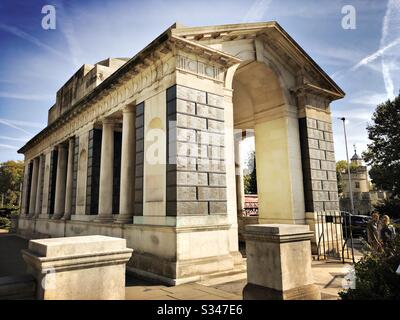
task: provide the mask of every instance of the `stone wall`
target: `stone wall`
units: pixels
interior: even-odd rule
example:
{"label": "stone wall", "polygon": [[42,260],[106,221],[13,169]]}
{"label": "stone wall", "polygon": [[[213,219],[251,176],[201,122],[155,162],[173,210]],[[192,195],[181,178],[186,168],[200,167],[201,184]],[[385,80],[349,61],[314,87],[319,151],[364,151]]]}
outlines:
{"label": "stone wall", "polygon": [[339,210],[338,196],[336,174],[336,165],[335,160],[332,127],[331,122],[324,121],[309,117],[299,118],[303,174],[306,212],[333,210]]}
{"label": "stone wall", "polygon": [[227,214],[226,177],[226,169],[224,157],[225,147],[223,97],[179,85],[171,87],[167,91],[168,130],[167,173],[167,215],[174,216],[187,215]]}

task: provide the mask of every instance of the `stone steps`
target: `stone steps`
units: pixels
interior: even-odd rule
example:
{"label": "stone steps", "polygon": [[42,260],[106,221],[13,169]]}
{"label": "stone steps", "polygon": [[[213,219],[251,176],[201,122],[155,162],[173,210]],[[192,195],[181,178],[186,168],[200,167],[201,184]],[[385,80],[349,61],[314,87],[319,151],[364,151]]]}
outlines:
{"label": "stone steps", "polygon": [[220,284],[225,283],[241,280],[243,280],[247,278],[246,267],[245,263],[244,265],[239,265],[233,270],[217,273],[210,275],[202,276],[201,280],[196,282],[197,283],[206,286],[212,286]]}

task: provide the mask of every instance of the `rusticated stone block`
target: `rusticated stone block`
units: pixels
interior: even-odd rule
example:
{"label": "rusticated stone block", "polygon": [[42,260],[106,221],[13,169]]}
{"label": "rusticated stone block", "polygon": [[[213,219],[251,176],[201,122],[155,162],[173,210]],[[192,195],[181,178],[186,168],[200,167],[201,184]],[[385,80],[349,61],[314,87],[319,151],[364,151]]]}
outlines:
{"label": "rusticated stone block", "polygon": [[329,171],[325,172],[327,173],[327,180],[336,181],[337,181],[337,179],[336,172],[334,171]]}
{"label": "rusticated stone block", "polygon": [[206,130],[207,126],[206,119],[193,116],[191,116],[183,114],[177,114],[176,117],[176,122],[178,127],[182,127],[187,128],[201,130]]}
{"label": "rusticated stone block", "polygon": [[192,200],[196,200],[196,187],[185,187],[180,186],[176,187],[167,187],[168,196],[168,200],[175,200],[179,201]]}
{"label": "rusticated stone block", "polygon": [[226,168],[225,166],[225,162],[222,160],[202,159],[198,159],[198,165],[197,167],[198,171],[202,172],[225,172]]}
{"label": "rusticated stone block", "polygon": [[180,171],[176,172],[176,184],[179,185],[204,186],[207,186],[208,182],[207,173],[187,172],[183,172]]}
{"label": "rusticated stone block", "polygon": [[335,161],[335,157],[334,152],[327,151],[325,152],[326,156],[326,160]]}
{"label": "rusticated stone block", "polygon": [[177,154],[178,156],[197,157],[207,157],[207,146],[205,145],[200,145],[189,143],[181,142],[177,142]]}
{"label": "rusticated stone block", "polygon": [[323,186],[323,190],[330,191],[337,191],[337,182],[335,181],[324,181],[322,182]]}
{"label": "rusticated stone block", "polygon": [[329,192],[329,200],[336,201],[338,201],[338,192]]}
{"label": "rusticated stone block", "polygon": [[187,101],[178,99],[177,102],[177,108],[176,106],[177,112],[192,114],[194,115],[196,111],[195,104],[194,102]]}
{"label": "rusticated stone block", "polygon": [[178,85],[176,89],[177,89],[177,98],[183,99],[200,103],[206,103],[206,92]]}
{"label": "rusticated stone block", "polygon": [[308,143],[308,147],[311,148],[315,149],[319,149],[319,147],[318,140],[309,138],[308,140],[307,138]]}
{"label": "rusticated stone block", "polygon": [[307,132],[308,138],[323,140],[324,138],[324,136],[323,131],[317,130],[318,129],[307,128]]}
{"label": "rusticated stone block", "polygon": [[196,112],[198,116],[207,117],[205,118],[219,120],[224,120],[224,110],[222,109],[216,108],[201,104],[197,104],[197,108]]}
{"label": "rusticated stone block", "polygon": [[317,126],[317,120],[310,118],[306,118],[307,127],[315,129],[319,128]]}
{"label": "rusticated stone block", "polygon": [[208,203],[206,202],[198,202],[200,201],[193,202],[185,201],[182,201],[178,202],[168,202],[167,205],[167,214],[170,215],[208,215]]}
{"label": "rusticated stone block", "polygon": [[227,204],[224,200],[224,202],[210,202],[209,205],[209,213],[212,214],[227,214]]}
{"label": "rusticated stone block", "polygon": [[209,105],[218,107],[223,108],[224,97],[222,96],[209,93],[207,93],[207,104]]}
{"label": "rusticated stone block", "polygon": [[329,192],[325,191],[313,191],[313,200],[316,201],[329,201]]}
{"label": "rusticated stone block", "polygon": [[333,142],[333,134],[329,132],[324,132],[324,140],[326,141]]}
{"label": "rusticated stone block", "polygon": [[225,159],[225,149],[224,147],[214,146],[208,146],[208,158],[211,159]]}
{"label": "rusticated stone block", "polygon": [[323,170],[317,170],[311,169],[311,179],[316,180],[326,180],[327,178],[327,172]]}
{"label": "rusticated stone block", "polygon": [[198,187],[198,199],[201,200],[226,200],[226,188],[208,187]]}
{"label": "rusticated stone block", "polygon": [[209,185],[212,186],[226,186],[226,174],[209,173]]}
{"label": "rusticated stone block", "polygon": [[325,152],[324,150],[314,149],[309,149],[309,155],[311,159],[314,159],[325,160]]}
{"label": "rusticated stone block", "polygon": [[339,210],[339,202],[337,201],[328,201],[330,202],[325,202],[324,205],[324,210]]}
{"label": "rusticated stone block", "polygon": [[207,121],[208,123],[208,131],[211,132],[224,133],[225,129],[224,122],[208,119]]}
{"label": "rusticated stone block", "polygon": [[225,144],[225,138],[223,134],[214,133],[206,132],[198,132],[198,136],[197,140],[200,144],[213,145],[220,146],[224,146]]}
{"label": "rusticated stone block", "polygon": [[[180,156],[179,156],[175,158],[170,160],[170,161],[176,161],[176,166],[178,170],[196,170],[196,158],[192,158]],[[173,162],[169,162],[171,163]]]}
{"label": "rusticated stone block", "polygon": [[177,136],[177,140],[180,141],[195,143],[196,141],[196,131],[194,130],[181,128],[177,128],[176,130]]}
{"label": "rusticated stone block", "polygon": [[325,161],[321,160],[321,169],[325,170],[329,170],[332,171],[336,170],[336,163],[333,161]]}

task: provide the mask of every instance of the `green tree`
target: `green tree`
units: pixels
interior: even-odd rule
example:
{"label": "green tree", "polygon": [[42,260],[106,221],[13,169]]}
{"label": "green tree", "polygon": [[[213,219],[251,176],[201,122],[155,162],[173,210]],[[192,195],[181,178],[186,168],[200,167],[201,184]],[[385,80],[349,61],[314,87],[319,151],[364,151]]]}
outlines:
{"label": "green tree", "polygon": [[17,206],[19,197],[20,185],[22,183],[23,179],[24,164],[23,161],[15,161],[11,160],[0,164],[0,194],[4,199],[4,206]]}
{"label": "green tree", "polygon": [[[346,182],[347,181],[343,181],[343,174],[346,174],[348,170],[348,164],[346,160],[340,160],[336,162],[336,172],[337,178],[338,192],[341,193],[342,193],[344,189],[344,185]],[[354,170],[359,166],[355,163],[350,163],[350,171],[352,172],[356,171]]]}
{"label": "green tree", "polygon": [[394,196],[400,196],[400,107],[400,95],[393,100],[389,100],[377,106],[372,118],[373,123],[367,126],[368,136],[372,142],[368,144],[368,148],[363,154],[366,163],[371,166],[370,176],[375,186],[380,189],[391,191]]}
{"label": "green tree", "polygon": [[250,173],[249,174],[244,176],[244,184],[245,194],[257,194],[257,187],[256,168],[255,151],[251,151],[248,157],[247,164]]}

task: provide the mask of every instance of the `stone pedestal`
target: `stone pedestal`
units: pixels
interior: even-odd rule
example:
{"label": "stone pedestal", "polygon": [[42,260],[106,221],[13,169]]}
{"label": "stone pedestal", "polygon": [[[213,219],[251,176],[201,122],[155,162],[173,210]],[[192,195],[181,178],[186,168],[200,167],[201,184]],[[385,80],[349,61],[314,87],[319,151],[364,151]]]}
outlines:
{"label": "stone pedestal", "polygon": [[52,300],[72,300],[125,299],[125,265],[130,258],[133,250],[126,247],[126,239],[103,236],[80,236],[78,237],[55,238],[29,241],[29,250],[22,250],[23,257],[28,266],[28,270],[35,278],[37,282],[37,299]]}
{"label": "stone pedestal", "polygon": [[247,279],[248,283],[243,291],[243,298],[246,300],[316,300],[320,299],[320,293],[317,287],[314,283],[311,268],[311,253],[310,240],[313,234],[307,225],[269,224],[262,225],[248,225],[245,230],[247,265]]}

